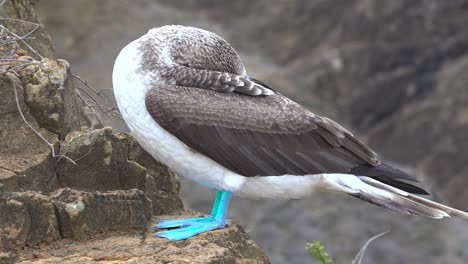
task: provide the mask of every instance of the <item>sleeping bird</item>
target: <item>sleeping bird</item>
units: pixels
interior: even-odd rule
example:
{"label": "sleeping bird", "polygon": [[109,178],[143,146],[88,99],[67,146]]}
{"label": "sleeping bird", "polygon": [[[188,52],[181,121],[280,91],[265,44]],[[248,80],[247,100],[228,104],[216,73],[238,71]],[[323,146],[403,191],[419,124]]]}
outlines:
{"label": "sleeping bird", "polygon": [[177,174],[218,191],[210,217],[162,220],[154,228],[164,229],[154,235],[172,240],[181,240],[228,225],[227,214],[232,195],[257,198],[294,199],[305,197],[314,192],[333,192],[346,194],[397,212],[434,218],[457,217],[468,219],[468,213],[428,200],[417,195],[426,195],[426,191],[414,185],[415,179],[404,172],[381,162],[374,151],[357,139],[347,129],[330,119],[313,113],[263,82],[249,76],[239,56],[227,41],[212,32],[192,27],[172,25],[152,29],[146,34],[130,43],[122,49],[115,61],[112,78],[115,97],[122,116],[135,138],[143,148],[157,160],[165,164]]}

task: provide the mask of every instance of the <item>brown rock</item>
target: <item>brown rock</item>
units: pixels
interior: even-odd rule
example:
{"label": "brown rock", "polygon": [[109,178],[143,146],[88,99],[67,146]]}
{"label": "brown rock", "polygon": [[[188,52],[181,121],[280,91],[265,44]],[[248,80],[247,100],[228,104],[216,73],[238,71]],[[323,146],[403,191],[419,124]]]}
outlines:
{"label": "brown rock", "polygon": [[18,178],[15,172],[0,168],[0,192],[12,192],[18,189]]}
{"label": "brown rock", "polygon": [[[172,242],[153,236],[152,231],[143,234],[139,233],[117,233],[101,236],[79,243],[64,239],[60,244],[55,244],[37,249],[29,249],[18,252],[18,263],[90,263],[101,262],[124,263],[246,263],[269,263],[264,253],[245,233],[239,225],[235,224],[230,227],[202,234],[184,241]],[[189,217],[187,214],[182,217]]]}
{"label": "brown rock", "polygon": [[11,193],[11,199],[21,202],[25,208],[30,220],[30,225],[25,243],[30,246],[36,245],[41,242],[46,242],[53,241],[60,238],[58,223],[55,214],[55,209],[49,197],[44,195],[32,192],[23,192],[19,193]]}
{"label": "brown rock", "polygon": [[22,246],[27,245],[31,246],[43,242],[52,241],[60,238],[57,221],[55,215],[55,210],[49,198],[43,195],[31,192],[26,192],[22,193],[12,193],[8,194],[4,193],[0,199],[0,207],[2,214],[0,214],[1,223],[0,228],[0,248],[4,248]]}
{"label": "brown rock", "polygon": [[17,176],[9,176],[11,182],[16,182],[16,184],[10,184],[9,191],[18,191],[20,188],[30,190],[44,192],[49,192],[54,188],[55,184],[54,160],[51,157],[51,150],[31,129],[21,118],[16,106],[16,101],[13,88],[17,88],[19,102],[23,113],[30,124],[46,138],[50,143],[54,144],[58,142],[58,136],[45,129],[40,128],[33,116],[30,113],[23,100],[23,92],[20,86],[13,86],[10,80],[3,75],[0,79],[0,97],[2,101],[0,108],[0,140],[0,168],[16,175]]}
{"label": "brown rock", "polygon": [[29,66],[22,71],[22,81],[25,92],[25,101],[31,112],[41,127],[43,127],[54,133],[59,134],[62,140],[66,134],[72,131],[78,129],[82,126],[90,124],[91,118],[85,115],[83,108],[83,104],[79,101],[70,70],[70,65],[65,60],[55,60],[44,58],[36,65]]}
{"label": "brown rock", "polygon": [[[57,171],[60,187],[69,187],[81,190],[92,191],[97,190],[104,191],[118,189],[122,189],[122,185],[119,180],[120,168],[125,166],[116,167],[126,161],[126,150],[114,151],[115,146],[112,141],[114,137],[110,128],[91,131],[86,129],[69,133],[61,144],[61,153],[66,155],[77,161],[75,165],[63,160],[57,161]],[[134,180],[134,184],[129,188],[135,188],[142,187],[145,175],[145,168],[133,167],[133,171],[127,175]]]}
{"label": "brown rock", "polygon": [[129,137],[129,134],[122,133],[117,136],[121,137],[125,137],[129,138],[128,159],[134,161],[143,166],[147,169],[150,175],[154,178],[152,190],[160,189],[161,190],[170,193],[178,193],[180,190],[180,183],[177,176],[167,167],[157,161],[143,149],[133,137]]}
{"label": "brown rock", "polygon": [[119,230],[136,229],[144,230],[152,214],[152,205],[150,201],[143,191],[133,189],[125,191],[99,192],[82,192],[67,188],[59,190],[51,197],[57,210],[57,212],[62,236],[67,238],[80,239],[89,238],[94,233]]}
{"label": "brown rock", "polygon": [[[38,23],[36,12],[34,8],[35,4],[35,1],[27,0],[16,0],[14,1],[5,1],[0,8],[0,17],[7,18],[0,22],[7,28],[19,36],[23,36],[34,29],[35,25],[27,22]],[[32,33],[25,41],[38,53],[45,57],[53,57],[53,50],[50,39],[50,36],[43,27],[40,27]],[[20,43],[23,49],[24,55],[28,54],[38,59],[40,58],[37,56],[22,43]],[[18,19],[16,20],[9,20],[11,19]]]}
{"label": "brown rock", "polygon": [[[156,215],[169,214],[183,209],[182,201],[178,195],[180,191],[180,183],[177,175],[172,172],[169,168],[155,160],[144,150],[140,146],[133,137],[129,140],[128,159],[144,166],[147,170],[145,188],[146,192],[153,202],[153,213]],[[128,134],[120,134],[120,136],[126,135],[128,138]]]}
{"label": "brown rock", "polygon": [[16,255],[14,252],[10,251],[1,251],[0,249],[0,264],[6,264],[15,263]]}
{"label": "brown rock", "polygon": [[2,213],[0,215],[0,247],[1,251],[5,250],[16,245],[20,245],[21,247],[25,243],[31,223],[31,219],[30,219],[26,209],[22,203],[18,201],[10,199],[4,196],[0,198],[0,208]]}
{"label": "brown rock", "polygon": [[179,185],[177,178],[167,167],[156,161],[140,147],[136,141],[128,134],[112,134],[112,128],[106,128],[90,131],[86,129],[69,133],[61,145],[61,152],[77,160],[76,166],[63,159],[58,162],[57,169],[59,185],[63,187],[69,187],[81,190],[90,191],[128,190],[134,188],[142,190],[154,201],[153,208],[155,214],[167,214],[183,208],[182,203],[178,197]]}

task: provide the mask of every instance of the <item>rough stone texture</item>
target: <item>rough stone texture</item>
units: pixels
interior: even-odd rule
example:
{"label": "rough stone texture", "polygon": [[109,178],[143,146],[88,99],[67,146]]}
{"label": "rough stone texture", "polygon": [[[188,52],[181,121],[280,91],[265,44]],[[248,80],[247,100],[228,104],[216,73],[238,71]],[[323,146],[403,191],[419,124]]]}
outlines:
{"label": "rough stone texture", "polygon": [[145,230],[147,225],[151,218],[152,214],[152,202],[143,191],[134,189],[125,191],[99,192],[82,192],[67,188],[57,191],[52,197],[53,202],[57,210],[58,220],[60,224],[61,237],[77,239],[90,238],[94,233],[99,233],[116,230],[138,229]]}
{"label": "rough stone texture", "polygon": [[[52,191],[56,186],[56,179],[54,169],[54,160],[51,156],[52,151],[31,129],[21,118],[18,110],[14,91],[18,92],[18,101],[24,115],[33,128],[40,132],[48,142],[56,146],[60,136],[64,137],[66,133],[88,123],[85,117],[82,104],[77,99],[74,87],[69,78],[69,64],[64,60],[41,59],[35,52],[50,56],[52,51],[48,35],[42,27],[28,36],[37,39],[29,44],[35,51],[30,50],[22,42],[2,41],[0,48],[0,55],[3,60],[0,66],[0,97],[2,101],[0,105],[0,158],[0,166],[2,170],[0,178],[0,191],[9,191],[30,190],[47,193]],[[5,18],[1,23],[4,27],[18,35],[23,36],[33,29],[32,25],[19,20],[38,22],[31,1],[5,1],[0,10],[0,16]],[[2,37],[6,39],[11,38],[11,34],[5,28],[2,32]],[[15,70],[7,76],[2,73],[10,69]]]}
{"label": "rough stone texture", "polygon": [[28,214],[28,217],[31,221],[26,241],[26,245],[30,246],[35,245],[41,242],[48,242],[60,238],[57,220],[55,214],[55,209],[49,197],[32,192],[24,192],[20,193],[12,193],[11,198],[20,202],[23,204]]}
{"label": "rough stone texture", "polygon": [[85,115],[81,103],[76,95],[75,87],[71,78],[70,65],[65,60],[54,60],[45,58],[36,66],[30,66],[24,70],[22,82],[25,90],[25,101],[30,111],[41,127],[43,127],[63,138],[70,132],[88,124],[89,120]]}
{"label": "rough stone texture", "polygon": [[11,192],[18,189],[18,178],[17,178],[15,173],[11,171],[0,168],[0,192]]}
{"label": "rough stone texture", "polygon": [[91,131],[84,129],[69,133],[61,145],[61,152],[76,160],[76,166],[63,159],[57,163],[58,186],[63,187],[71,187],[79,190],[94,191],[126,190],[134,188],[143,190],[153,202],[153,213],[158,214],[166,214],[174,212],[183,208],[182,203],[178,196],[179,190],[179,183],[176,176],[165,167],[148,155],[128,133],[113,134],[110,127]]}
{"label": "rough stone texture", "polygon": [[15,253],[11,251],[4,251],[0,252],[0,263],[4,264],[13,263],[15,262],[16,257],[17,257]]}
{"label": "rough stone texture", "polygon": [[[51,150],[24,122],[21,118],[17,109],[15,101],[14,88],[9,79],[4,76],[0,76],[0,97],[2,101],[0,105],[0,144],[0,167],[4,171],[3,175],[9,175],[3,177],[2,182],[8,178],[8,187],[3,182],[1,188],[8,188],[9,191],[32,190],[42,192],[50,192],[56,184],[55,172],[53,170],[54,162],[51,156]],[[47,140],[53,144],[58,143],[58,137],[46,129],[40,128],[36,121],[31,114],[24,101],[23,91],[17,86],[17,90],[20,104],[24,114],[29,123],[44,136]]]}
{"label": "rough stone texture", "polygon": [[2,225],[0,227],[0,249],[7,249],[14,246],[14,244],[24,245],[24,243],[27,237],[27,233],[29,229],[31,224],[30,219],[24,206],[21,202],[14,200],[7,199],[6,197],[1,197],[0,204],[0,208],[2,209],[2,213],[0,217]]}
{"label": "rough stone texture", "polygon": [[[121,48],[153,27],[168,24],[181,24],[198,26],[222,35],[240,52],[250,75],[265,81],[277,89],[320,113],[335,119],[364,138],[385,158],[413,168],[412,172],[421,179],[425,187],[433,186],[434,199],[468,210],[467,194],[464,190],[468,183],[466,157],[468,148],[466,123],[468,40],[468,6],[466,0],[392,1],[342,1],[300,0],[296,1],[244,0],[215,2],[208,0],[179,1],[175,0],[101,1],[77,0],[66,4],[59,0],[50,0],[39,5],[45,22],[51,31],[58,54],[70,60],[80,74],[99,88],[111,88],[111,72],[114,59]],[[391,233],[372,244],[366,254],[367,263],[468,263],[468,231],[465,223],[454,221],[434,221],[401,216],[342,196],[318,194],[302,201],[256,201],[234,198],[230,217],[238,220],[252,237],[263,246],[274,263],[306,263],[312,260],[304,249],[305,242],[319,238],[332,253],[336,262],[349,262],[368,238],[390,228]],[[197,210],[208,211],[215,194],[207,195],[206,189],[189,182],[182,182],[182,193],[187,206]],[[116,130],[126,128],[115,118],[112,125]]]}
{"label": "rough stone texture", "polygon": [[[71,78],[69,63],[65,61],[49,59],[53,54],[50,37],[42,25],[31,33],[36,25],[32,24],[37,22],[37,17],[34,8],[36,1],[26,0],[10,0],[3,1],[0,11],[1,23],[6,29],[2,30],[2,38],[5,38],[0,46],[0,54],[2,59],[15,60],[22,60],[13,62],[2,61],[1,72],[8,68],[14,68],[25,91],[18,90],[21,107],[24,109],[24,101],[28,107],[25,110],[27,119],[30,113],[39,126],[57,134],[62,138],[69,132],[89,123],[91,118],[85,116],[82,104],[76,96],[75,88]],[[4,102],[0,109],[1,115],[17,112],[17,107],[14,98],[12,88],[2,87],[0,92]],[[32,49],[21,41],[6,41],[12,38],[12,33],[20,37],[28,35],[24,40]],[[5,81],[7,86],[11,86],[5,76],[1,76],[3,85]],[[32,65],[26,65],[28,60]],[[43,60],[38,54],[43,55]],[[25,63],[25,67],[20,66]]]}
{"label": "rough stone texture", "polygon": [[[6,0],[2,5],[0,9],[0,17],[5,19],[0,23],[6,27],[6,28],[19,36],[24,36],[32,30],[34,29],[35,25],[23,21],[35,23],[37,22],[37,16],[34,8],[37,1],[33,0]],[[50,36],[43,27],[40,27],[30,35],[27,36],[31,37],[25,40],[35,51],[45,57],[53,57],[53,50],[50,39]],[[19,44],[25,51],[28,48],[22,43]],[[37,59],[40,58],[34,54],[31,54]]]}
{"label": "rough stone texture", "polygon": [[[39,249],[31,249],[21,252],[17,263],[94,263],[98,262],[109,263],[210,263],[240,263],[244,264],[257,263],[270,263],[263,252],[245,233],[239,225],[235,224],[228,228],[207,233],[191,238],[185,241],[169,242],[167,240],[155,237],[150,233],[143,233],[139,232],[104,235],[79,243],[68,240],[62,240],[62,243],[43,247]],[[190,215],[180,215],[188,217]]]}
{"label": "rough stone texture", "polygon": [[49,197],[32,192],[17,193],[3,193],[0,199],[0,207],[2,214],[0,214],[0,231],[0,248],[23,246],[33,246],[41,242],[46,242],[55,240],[60,238],[57,220],[55,214],[55,210]]}
{"label": "rough stone texture", "polygon": [[[30,45],[44,57],[38,55],[24,44],[11,41],[11,33],[0,29],[0,263],[18,263],[19,259],[27,262],[62,263],[71,263],[95,261],[126,262],[130,259],[139,264],[143,260],[153,263],[161,258],[171,262],[188,261],[194,259],[200,263],[210,262],[215,263],[264,263],[268,261],[259,247],[254,244],[239,227],[208,235],[206,239],[195,239],[186,247],[181,247],[150,235],[153,216],[183,211],[183,204],[179,197],[180,185],[177,176],[146,153],[129,134],[113,134],[112,128],[103,128],[79,99],[69,63],[65,60],[51,59],[52,53],[47,33],[42,28],[34,34],[34,41],[27,39]],[[29,0],[0,0],[0,24],[21,36],[27,33],[26,23],[13,19],[23,19],[36,23],[35,13],[31,6],[37,1]],[[26,119],[53,147],[58,157],[53,157],[51,148],[20,118],[23,112]],[[139,248],[143,237],[148,237],[147,247]],[[199,253],[206,247],[206,254]],[[19,94],[16,100],[14,90]],[[17,101],[22,111],[17,109]],[[65,159],[64,155],[74,160]]]}
{"label": "rough stone texture", "polygon": [[[61,145],[61,153],[65,154],[73,159],[77,160],[76,166],[64,160],[59,161],[57,165],[57,170],[59,181],[59,185],[62,187],[66,186],[82,190],[97,190],[104,191],[118,189],[143,188],[147,170],[143,167],[128,160],[128,142],[124,141],[130,137],[125,138],[112,135],[112,130],[108,128],[91,131],[86,129],[69,133]],[[133,174],[133,177],[125,177],[129,174]],[[121,179],[128,182],[120,182]]]}

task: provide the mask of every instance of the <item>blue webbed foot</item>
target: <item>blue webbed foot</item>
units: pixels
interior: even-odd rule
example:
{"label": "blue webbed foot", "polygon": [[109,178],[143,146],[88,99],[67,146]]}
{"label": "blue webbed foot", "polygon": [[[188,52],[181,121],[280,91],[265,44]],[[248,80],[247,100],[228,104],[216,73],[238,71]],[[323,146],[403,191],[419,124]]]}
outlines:
{"label": "blue webbed foot", "polygon": [[[167,220],[171,226],[177,225],[181,228],[171,230],[163,231],[155,233],[155,236],[166,238],[173,241],[186,239],[201,233],[207,232],[216,229],[225,227],[229,224],[227,220],[220,220],[210,217],[206,218],[183,219],[179,220]],[[183,222],[181,221],[186,220]]]}
{"label": "blue webbed foot", "polygon": [[196,235],[202,233],[227,226],[229,223],[226,217],[230,200],[232,195],[230,192],[218,191],[214,204],[212,212],[210,217],[202,218],[192,218],[169,220],[162,220],[153,227],[156,228],[178,228],[171,230],[163,231],[155,233],[155,236],[166,238],[173,241],[186,239]]}
{"label": "blue webbed foot", "polygon": [[209,222],[213,220],[215,218],[213,217],[208,217],[204,218],[188,218],[182,219],[166,220],[162,220],[157,224],[152,227],[154,228],[162,229],[169,228],[184,227],[196,224]]}

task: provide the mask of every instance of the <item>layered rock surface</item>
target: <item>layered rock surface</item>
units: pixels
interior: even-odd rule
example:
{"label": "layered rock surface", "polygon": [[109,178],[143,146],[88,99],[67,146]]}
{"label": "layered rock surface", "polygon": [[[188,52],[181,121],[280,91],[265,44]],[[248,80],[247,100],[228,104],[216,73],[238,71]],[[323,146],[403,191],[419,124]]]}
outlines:
{"label": "layered rock surface", "polygon": [[[154,237],[151,232],[144,230],[140,232],[116,232],[104,235],[97,235],[89,240],[77,243],[67,239],[62,240],[60,244],[54,244],[35,249],[33,248],[25,250],[18,259],[18,263],[94,263],[98,262],[111,263],[269,263],[262,250],[250,239],[239,225],[235,224],[225,229],[217,230],[197,236],[186,241],[170,242],[164,239]],[[186,217],[191,215],[182,215]]]}
{"label": "layered rock surface", "polygon": [[[37,22],[34,7],[35,1],[21,0],[17,1],[2,1],[0,5],[1,25],[5,27],[0,34],[0,250],[0,263],[84,263],[111,260],[115,263],[158,263],[162,262],[185,263],[229,262],[268,263],[267,259],[260,248],[251,241],[238,225],[206,236],[175,244],[153,237],[151,225],[158,220],[154,217],[178,212],[178,217],[183,217],[183,205],[178,195],[180,187],[178,177],[144,151],[130,134],[112,132],[112,128],[100,126],[91,110],[78,97],[76,84],[69,65],[65,60],[51,58],[53,54],[47,33],[43,28],[30,33],[32,24],[22,21]],[[25,36],[26,45],[14,35]],[[206,247],[206,254],[199,251]],[[39,137],[35,130],[44,138]]]}

